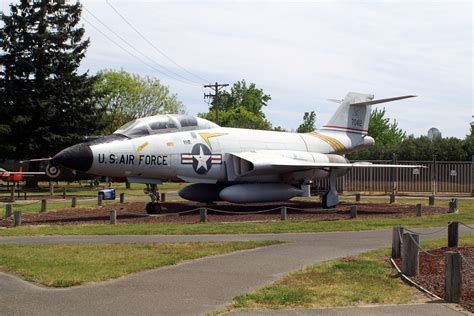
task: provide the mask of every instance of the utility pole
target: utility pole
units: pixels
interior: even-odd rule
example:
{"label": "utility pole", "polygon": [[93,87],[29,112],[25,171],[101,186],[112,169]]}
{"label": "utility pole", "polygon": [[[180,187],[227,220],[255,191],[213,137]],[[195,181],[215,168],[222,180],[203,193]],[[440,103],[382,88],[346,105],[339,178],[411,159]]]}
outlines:
{"label": "utility pole", "polygon": [[213,98],[213,104],[215,108],[216,112],[216,123],[219,124],[219,97],[218,92],[219,92],[221,88],[226,87],[230,84],[220,84],[216,82],[213,84],[204,85],[205,88],[209,88],[213,89],[214,94],[204,94],[204,98]]}

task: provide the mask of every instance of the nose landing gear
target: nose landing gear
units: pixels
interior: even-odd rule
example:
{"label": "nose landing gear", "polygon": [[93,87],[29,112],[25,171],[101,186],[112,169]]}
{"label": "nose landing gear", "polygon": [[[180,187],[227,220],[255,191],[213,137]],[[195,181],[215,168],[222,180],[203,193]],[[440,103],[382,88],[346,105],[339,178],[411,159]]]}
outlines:
{"label": "nose landing gear", "polygon": [[160,214],[161,210],[161,205],[159,202],[159,193],[157,189],[157,185],[155,184],[147,184],[146,189],[144,189],[144,193],[148,195],[150,197],[151,201],[152,202],[147,203],[146,208],[146,212],[149,214]]}

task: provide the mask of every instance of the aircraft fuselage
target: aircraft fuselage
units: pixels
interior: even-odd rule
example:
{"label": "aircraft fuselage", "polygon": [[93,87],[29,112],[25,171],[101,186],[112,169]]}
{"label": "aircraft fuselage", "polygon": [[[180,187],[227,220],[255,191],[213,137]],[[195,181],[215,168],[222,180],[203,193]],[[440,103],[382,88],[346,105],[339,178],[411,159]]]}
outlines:
{"label": "aircraft fuselage", "polygon": [[[344,137],[316,133],[300,134],[296,133],[227,128],[215,128],[206,130],[188,131],[151,135],[128,139],[128,138],[90,145],[92,156],[92,164],[86,172],[114,177],[154,178],[166,181],[182,181],[211,183],[228,181],[225,163],[230,153],[234,153],[258,151],[278,151],[284,156],[313,162],[327,154],[343,154],[350,148],[367,145],[369,139],[364,140],[359,137],[351,137],[348,133]],[[261,176],[254,179],[246,179],[243,181],[262,182],[272,182],[279,178],[277,174],[268,176]],[[316,169],[311,171],[305,176],[312,179],[327,176],[327,171]]]}

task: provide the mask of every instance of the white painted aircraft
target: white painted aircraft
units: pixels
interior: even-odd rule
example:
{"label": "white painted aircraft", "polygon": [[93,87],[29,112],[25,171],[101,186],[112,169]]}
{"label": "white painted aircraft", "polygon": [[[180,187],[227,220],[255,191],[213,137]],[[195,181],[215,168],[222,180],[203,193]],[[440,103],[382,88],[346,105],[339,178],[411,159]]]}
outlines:
{"label": "white painted aircraft", "polygon": [[157,184],[167,181],[193,183],[178,191],[181,197],[188,200],[203,202],[210,202],[222,200],[234,203],[249,203],[287,200],[296,196],[309,196],[310,183],[314,180],[329,177],[330,189],[323,197],[323,207],[334,207],[338,202],[338,194],[336,190],[336,178],[345,174],[352,168],[417,168],[421,166],[371,164],[367,163],[350,163],[343,155],[347,153],[374,145],[374,139],[367,135],[371,105],[413,97],[412,95],[376,100],[373,95],[349,92],[343,100],[334,100],[341,104],[327,124],[317,131],[306,133],[296,133],[221,127],[201,118],[184,115],[159,115],[141,118],[127,123],[111,135],[64,149],[52,158],[55,163],[69,168],[103,176],[126,178],[128,182],[148,184],[146,192],[152,199],[146,206],[147,213],[159,213],[161,208],[158,198]]}

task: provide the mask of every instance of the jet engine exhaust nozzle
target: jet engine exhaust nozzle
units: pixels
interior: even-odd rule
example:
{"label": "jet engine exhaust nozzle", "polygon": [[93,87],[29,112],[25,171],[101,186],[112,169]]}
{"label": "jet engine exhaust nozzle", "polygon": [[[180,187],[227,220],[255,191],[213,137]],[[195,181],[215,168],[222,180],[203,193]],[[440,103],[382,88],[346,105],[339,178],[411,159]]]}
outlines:
{"label": "jet engine exhaust nozzle", "polygon": [[52,158],[53,162],[65,167],[76,170],[83,171],[88,171],[92,167],[93,159],[93,155],[90,146],[84,143],[79,143],[81,144],[74,145],[63,150],[58,153]]}

